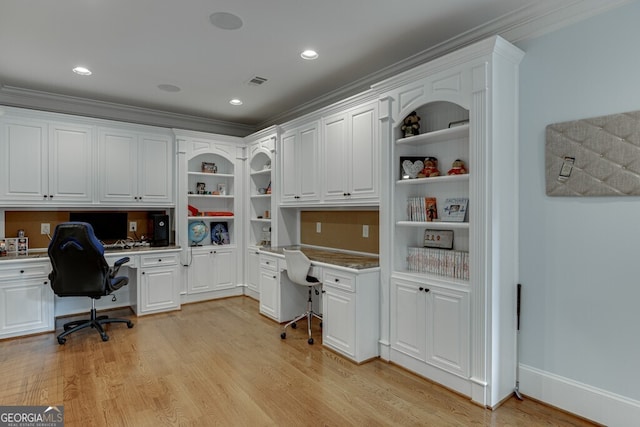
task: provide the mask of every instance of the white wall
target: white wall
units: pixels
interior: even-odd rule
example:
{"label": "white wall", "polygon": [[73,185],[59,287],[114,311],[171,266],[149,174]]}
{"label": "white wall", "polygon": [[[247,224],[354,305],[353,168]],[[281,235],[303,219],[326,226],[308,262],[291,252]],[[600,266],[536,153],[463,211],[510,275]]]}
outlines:
{"label": "white wall", "polygon": [[520,358],[520,384],[522,392],[611,426],[640,423],[640,197],[587,198],[549,197],[545,195],[544,131],[548,124],[640,109],[640,1],[630,4],[542,37],[517,44],[526,54],[520,68],[520,279],[523,287]]}

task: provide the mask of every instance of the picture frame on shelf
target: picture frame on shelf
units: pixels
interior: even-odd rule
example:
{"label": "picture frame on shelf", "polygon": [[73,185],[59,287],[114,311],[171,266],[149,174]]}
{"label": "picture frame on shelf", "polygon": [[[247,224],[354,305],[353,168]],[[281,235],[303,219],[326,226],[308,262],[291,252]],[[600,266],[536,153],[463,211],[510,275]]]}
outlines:
{"label": "picture frame on shelf", "polygon": [[468,198],[447,198],[444,203],[441,220],[444,222],[464,222],[466,217],[467,210],[468,204]]}
{"label": "picture frame on shelf", "polygon": [[211,162],[202,162],[201,167],[201,171],[204,173],[217,173],[217,166],[215,163]]}
{"label": "picture frame on shelf", "polygon": [[424,233],[424,241],[423,246],[428,248],[453,249],[453,242],[454,234],[453,230],[442,230],[426,229]]}
{"label": "picture frame on shelf", "polygon": [[228,228],[228,222],[211,222],[210,226],[211,234],[211,245],[226,245],[230,244],[230,238]]}
{"label": "picture frame on shelf", "polygon": [[202,195],[206,194],[206,183],[202,182],[197,182],[196,185],[196,194]]}
{"label": "picture frame on shelf", "polygon": [[400,171],[400,180],[416,179],[418,175],[424,168],[424,162],[425,156],[401,156],[400,159],[400,163],[399,167]]}
{"label": "picture frame on shelf", "polygon": [[217,187],[217,191],[219,195],[226,195],[226,184],[224,183],[218,183]]}
{"label": "picture frame on shelf", "polygon": [[462,126],[469,124],[469,119],[467,119],[463,120],[453,121],[448,124],[448,128],[452,128]]}

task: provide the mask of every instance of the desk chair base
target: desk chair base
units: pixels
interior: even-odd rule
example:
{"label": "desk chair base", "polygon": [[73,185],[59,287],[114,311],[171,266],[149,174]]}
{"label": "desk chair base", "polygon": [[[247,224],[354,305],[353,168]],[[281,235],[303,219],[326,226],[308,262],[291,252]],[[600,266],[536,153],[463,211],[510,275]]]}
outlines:
{"label": "desk chair base", "polygon": [[[310,345],[314,343],[311,333],[311,321],[313,317],[314,317],[320,320],[320,326],[322,326],[322,315],[314,312],[312,308],[312,290],[310,286],[309,293],[307,304],[307,311],[289,322],[283,327],[283,331],[281,334],[281,339],[286,339],[286,328],[290,326],[293,330],[297,328],[297,322],[305,318],[307,319],[308,341]],[[319,294],[317,290],[315,290],[317,294]]]}
{"label": "desk chair base", "polygon": [[58,343],[61,345],[65,344],[66,340],[66,336],[76,331],[90,327],[96,329],[100,334],[103,341],[108,341],[109,337],[102,326],[103,324],[114,323],[126,323],[128,328],[132,328],[134,326],[133,322],[127,319],[115,318],[110,318],[107,316],[96,316],[95,299],[92,299],[92,306],[90,319],[77,320],[63,324],[64,332],[57,336]]}

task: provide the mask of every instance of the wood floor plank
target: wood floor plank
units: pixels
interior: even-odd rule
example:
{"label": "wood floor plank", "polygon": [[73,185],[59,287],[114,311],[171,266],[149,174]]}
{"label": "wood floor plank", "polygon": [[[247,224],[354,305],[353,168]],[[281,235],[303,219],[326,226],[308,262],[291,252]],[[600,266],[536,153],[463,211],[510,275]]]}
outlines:
{"label": "wood floor plank", "polygon": [[396,366],[377,359],[361,365],[354,364],[322,346],[320,326],[313,324],[314,345],[308,345],[305,329],[287,331],[287,340],[280,339],[281,326],[258,314],[258,303],[245,296],[182,306],[180,311],[136,318],[128,311],[120,310],[110,315],[132,318],[136,326],[130,330],[121,324],[107,326],[110,341],[103,342],[95,331],[89,329],[70,335],[65,346],[58,345],[54,333],[0,341],[0,405],[64,405],[66,426],[261,426],[592,426],[588,422],[528,399],[522,402],[511,399],[494,411],[481,408],[465,398]]}

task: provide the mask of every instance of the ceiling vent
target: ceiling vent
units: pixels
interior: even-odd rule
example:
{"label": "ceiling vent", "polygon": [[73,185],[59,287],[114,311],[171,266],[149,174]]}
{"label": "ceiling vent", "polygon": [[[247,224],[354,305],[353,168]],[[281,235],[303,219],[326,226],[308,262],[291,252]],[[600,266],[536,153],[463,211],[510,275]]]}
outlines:
{"label": "ceiling vent", "polygon": [[247,84],[250,85],[255,86],[259,86],[263,84],[267,81],[267,79],[262,77],[256,76],[249,80]]}

